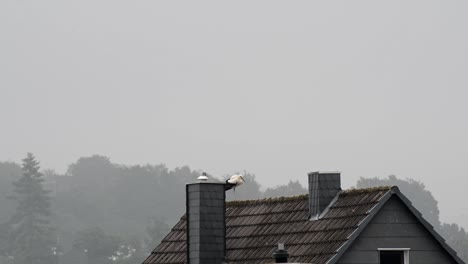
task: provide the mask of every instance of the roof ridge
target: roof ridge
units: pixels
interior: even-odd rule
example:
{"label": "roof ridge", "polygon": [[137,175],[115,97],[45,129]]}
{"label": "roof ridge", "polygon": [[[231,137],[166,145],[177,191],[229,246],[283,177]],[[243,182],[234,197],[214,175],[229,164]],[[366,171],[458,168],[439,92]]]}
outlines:
{"label": "roof ridge", "polygon": [[253,204],[266,204],[280,202],[287,202],[291,201],[304,200],[308,199],[308,194],[304,194],[300,195],[292,196],[288,196],[272,197],[259,199],[243,200],[230,201],[226,202],[226,206],[241,206]]}
{"label": "roof ridge", "polygon": [[392,189],[397,186],[374,186],[376,187],[360,188],[355,188],[353,187],[349,189],[345,190],[344,190],[339,194],[342,195],[350,195],[368,193],[380,191],[388,191]]}
{"label": "roof ridge", "polygon": [[[272,197],[257,199],[242,200],[238,200],[230,201],[226,202],[226,206],[240,206],[254,204],[268,203],[283,202],[295,201],[309,198],[308,197],[308,194],[300,194],[302,195],[288,196]],[[397,186],[375,186],[377,187],[361,188],[353,188],[344,190],[339,194],[348,195],[359,194],[380,191],[387,191]]]}

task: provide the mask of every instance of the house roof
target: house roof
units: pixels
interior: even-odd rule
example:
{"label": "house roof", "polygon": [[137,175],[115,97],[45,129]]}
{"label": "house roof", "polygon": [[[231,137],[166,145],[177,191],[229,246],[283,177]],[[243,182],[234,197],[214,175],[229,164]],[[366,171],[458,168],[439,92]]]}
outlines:
{"label": "house roof", "polygon": [[[276,248],[278,243],[284,243],[288,250],[290,262],[309,263],[335,263],[352,243],[388,199],[394,194],[398,195],[413,213],[458,263],[463,263],[456,255],[454,251],[447,246],[442,238],[434,231],[432,227],[400,192],[397,187],[379,187],[364,189],[354,189],[340,192],[337,198],[322,215],[318,220],[310,221],[309,216],[308,196],[283,197],[258,200],[232,201],[226,203],[226,239],[227,259],[229,264],[252,263],[273,263],[272,255]],[[187,260],[186,253],[186,219],[185,214],[157,247],[153,251],[143,264],[185,264]]]}

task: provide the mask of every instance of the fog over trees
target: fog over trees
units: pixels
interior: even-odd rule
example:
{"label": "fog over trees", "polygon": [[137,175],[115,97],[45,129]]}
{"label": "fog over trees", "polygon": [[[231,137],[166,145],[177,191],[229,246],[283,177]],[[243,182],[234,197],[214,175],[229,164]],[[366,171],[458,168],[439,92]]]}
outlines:
{"label": "fog over trees", "polygon": [[16,201],[17,205],[16,209],[9,220],[2,225],[2,232],[1,251],[3,255],[8,256],[15,263],[29,263],[46,264],[55,263],[54,254],[57,250],[52,227],[50,226],[51,214],[49,191],[45,190],[43,186],[43,176],[39,171],[39,164],[31,153],[28,153],[22,164],[22,176],[18,179],[12,182],[12,194],[8,198]]}
{"label": "fog over trees", "polygon": [[[181,216],[185,210],[185,184],[193,181],[202,173],[187,166],[175,168],[169,168],[162,164],[131,165],[115,164],[107,157],[97,155],[80,158],[68,167],[67,171],[63,176],[49,169],[39,168],[40,157],[36,159],[32,154],[28,154],[21,165],[10,162],[0,162],[0,233],[0,264],[47,264],[51,263],[82,264],[104,264],[108,263],[127,264],[141,263],[149,253],[167,233],[169,229]],[[381,185],[398,185],[403,192],[423,214],[426,219],[441,233],[464,260],[468,260],[468,234],[455,223],[440,223],[438,203],[422,182],[390,176],[386,178],[359,179],[355,187],[362,188]],[[263,188],[256,178],[254,172],[242,171],[231,172],[245,175],[246,183],[232,192],[227,192],[227,199],[254,199],[279,196],[289,196],[307,193],[307,189],[298,182],[290,181],[274,188]]]}

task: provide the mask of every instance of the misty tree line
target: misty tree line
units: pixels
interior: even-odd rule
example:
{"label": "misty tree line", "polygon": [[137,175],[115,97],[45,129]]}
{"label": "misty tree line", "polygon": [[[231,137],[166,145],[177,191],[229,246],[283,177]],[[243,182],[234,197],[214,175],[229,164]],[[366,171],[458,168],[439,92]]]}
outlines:
{"label": "misty tree line", "polygon": [[[113,163],[106,157],[96,155],[79,159],[69,166],[65,175],[60,175],[51,170],[41,170],[38,161],[29,153],[21,165],[9,162],[0,162],[0,264],[51,264],[55,263],[78,264],[134,264],[141,263],[148,254],[158,243],[185,211],[185,183],[193,182],[200,173],[186,166],[170,170],[164,165],[142,165],[127,166]],[[437,202],[421,182],[410,180],[401,180],[394,176],[383,179],[360,179],[356,186],[360,188],[382,185],[398,185],[431,224],[441,233],[464,260],[468,260],[468,236],[464,229],[455,224],[440,223]],[[307,193],[306,189],[297,182],[291,181],[286,185],[265,189],[264,192],[252,173],[244,172],[247,183],[236,190],[235,198],[233,192],[228,192],[227,199],[254,199],[278,196],[288,196]]]}
{"label": "misty tree line", "polygon": [[[169,228],[185,212],[185,184],[194,181],[201,173],[186,166],[170,170],[164,165],[143,165],[127,166],[113,163],[106,157],[96,155],[79,159],[69,166],[65,175],[60,175],[51,170],[41,170],[38,161],[29,153],[21,165],[10,162],[0,162],[0,264],[14,264],[33,263],[42,264],[60,263],[95,264],[116,263],[121,264],[140,263],[168,232]],[[262,191],[253,174],[244,173],[248,183],[236,191],[236,199],[255,199],[267,196],[292,195],[306,192],[298,182],[291,182],[287,185]],[[228,194],[227,199],[233,199],[232,194]],[[36,209],[36,203],[41,203],[40,207]],[[17,226],[24,221],[25,225]]]}

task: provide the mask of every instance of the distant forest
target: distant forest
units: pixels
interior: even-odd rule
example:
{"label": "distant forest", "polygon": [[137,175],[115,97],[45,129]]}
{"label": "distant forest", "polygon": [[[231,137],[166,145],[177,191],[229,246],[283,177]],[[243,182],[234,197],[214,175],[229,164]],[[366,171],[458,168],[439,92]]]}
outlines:
{"label": "distant forest", "polygon": [[[27,258],[43,260],[39,264],[61,263],[66,264],[139,264],[159,242],[185,211],[185,184],[193,181],[202,173],[187,166],[170,169],[163,164],[127,165],[112,163],[109,158],[97,155],[81,158],[69,166],[65,175],[58,174],[52,170],[40,168],[39,161],[30,153],[21,164],[0,161],[0,264],[31,264]],[[397,185],[405,193],[424,216],[458,253],[461,258],[468,262],[468,234],[456,224],[441,223],[436,200],[421,182],[390,176],[386,178],[360,179],[356,184],[357,189],[381,185]],[[253,173],[241,171],[247,182],[234,193],[229,191],[227,199],[253,199],[304,194],[308,192],[298,181],[290,181],[284,185],[263,189]]]}

